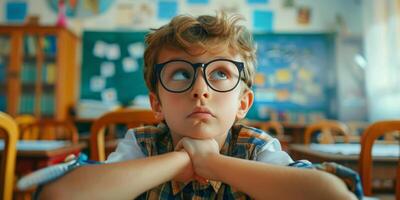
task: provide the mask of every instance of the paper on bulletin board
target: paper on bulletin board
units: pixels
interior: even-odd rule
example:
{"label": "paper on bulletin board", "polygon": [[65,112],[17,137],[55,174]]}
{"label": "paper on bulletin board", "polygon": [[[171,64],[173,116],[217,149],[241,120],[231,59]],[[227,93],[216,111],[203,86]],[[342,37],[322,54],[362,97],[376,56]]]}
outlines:
{"label": "paper on bulletin board", "polygon": [[307,82],[311,82],[313,77],[313,75],[311,71],[307,69],[303,68],[300,68],[298,72],[298,78],[303,81]]}
{"label": "paper on bulletin board", "polygon": [[290,100],[294,103],[301,105],[307,105],[309,103],[305,94],[304,93],[296,92],[292,92],[291,97],[290,95]]}
{"label": "paper on bulletin board", "polygon": [[158,18],[161,20],[169,20],[175,16],[177,15],[178,5],[176,1],[164,1],[160,0],[158,3]]}
{"label": "paper on bulletin board", "polygon": [[281,90],[277,90],[276,93],[276,100],[281,101],[281,102],[288,101],[290,97],[290,94],[288,90],[287,89],[283,89]]}
{"label": "paper on bulletin board", "polygon": [[261,89],[257,88],[256,90],[255,88],[255,101],[260,102],[274,102],[276,99],[277,98],[275,90],[271,89]]}
{"label": "paper on bulletin board", "polygon": [[94,76],[92,77],[91,78],[90,83],[90,87],[91,91],[95,92],[99,92],[105,88],[106,82],[104,78],[100,76]]}
{"label": "paper on bulletin board", "polygon": [[109,88],[104,90],[103,90],[101,94],[102,101],[105,102],[109,103],[113,103],[118,101],[117,94],[117,92],[115,88]]}
{"label": "paper on bulletin board", "polygon": [[269,32],[273,30],[273,22],[274,16],[272,12],[270,11],[259,10],[255,10],[253,13],[253,26],[254,30],[259,31],[269,31]]}
{"label": "paper on bulletin board", "polygon": [[284,84],[284,83],[288,83],[292,82],[293,78],[291,71],[288,69],[280,69],[276,71],[276,79],[277,83]]}
{"label": "paper on bulletin board", "polygon": [[124,72],[134,72],[138,71],[139,66],[136,60],[136,59],[129,57],[127,57],[123,59],[123,68]]}
{"label": "paper on bulletin board", "polygon": [[266,81],[266,77],[265,74],[261,73],[256,73],[255,75],[254,84],[259,86],[263,86],[264,85]]}
{"label": "paper on bulletin board", "polygon": [[112,60],[117,60],[119,59],[121,54],[120,50],[120,46],[117,44],[109,44],[107,48],[107,53],[106,55],[107,59]]}
{"label": "paper on bulletin board", "polygon": [[114,76],[115,72],[115,66],[113,62],[102,62],[100,68],[101,76],[104,77],[110,77]]}
{"label": "paper on bulletin board", "polygon": [[141,42],[136,42],[138,43],[133,43],[129,45],[128,46],[128,51],[131,57],[132,56],[134,58],[142,58],[144,55],[144,50],[145,48],[143,43]]}
{"label": "paper on bulletin board", "polygon": [[104,58],[106,54],[107,48],[107,43],[106,43],[102,41],[96,41],[94,45],[93,51],[93,55],[100,58]]}

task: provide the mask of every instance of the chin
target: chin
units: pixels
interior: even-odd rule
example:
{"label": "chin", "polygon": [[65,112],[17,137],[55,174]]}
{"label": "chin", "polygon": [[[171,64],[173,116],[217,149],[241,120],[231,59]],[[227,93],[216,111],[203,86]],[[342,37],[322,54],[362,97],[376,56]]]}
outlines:
{"label": "chin", "polygon": [[213,131],[210,127],[200,126],[201,127],[197,126],[191,128],[188,134],[184,134],[188,137],[196,139],[206,139],[215,138],[217,135],[217,131]]}

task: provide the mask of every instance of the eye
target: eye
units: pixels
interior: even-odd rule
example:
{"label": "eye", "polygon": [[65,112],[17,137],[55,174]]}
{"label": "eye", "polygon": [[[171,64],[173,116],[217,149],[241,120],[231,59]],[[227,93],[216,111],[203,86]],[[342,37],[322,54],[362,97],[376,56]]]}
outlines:
{"label": "eye", "polygon": [[175,81],[190,80],[191,78],[191,74],[188,72],[184,70],[178,70],[174,72],[171,77],[172,77],[171,79]]}
{"label": "eye", "polygon": [[209,77],[211,81],[212,80],[224,80],[228,79],[228,76],[224,71],[220,70],[216,70],[212,72],[211,72]]}

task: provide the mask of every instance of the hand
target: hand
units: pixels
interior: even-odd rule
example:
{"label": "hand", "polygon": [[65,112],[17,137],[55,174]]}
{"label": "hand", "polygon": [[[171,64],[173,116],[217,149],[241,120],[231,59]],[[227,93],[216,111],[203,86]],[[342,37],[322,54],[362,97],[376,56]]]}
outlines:
{"label": "hand", "polygon": [[212,175],[207,169],[207,164],[206,166],[207,160],[208,158],[213,155],[219,155],[219,147],[217,142],[213,139],[206,139],[202,140],[189,138],[187,137],[183,137],[178,143],[176,149],[181,149],[183,148],[188,153],[191,158],[193,165],[194,171],[196,175],[200,176],[205,178],[212,179]]}
{"label": "hand", "polygon": [[[184,169],[181,172],[181,173],[174,177],[173,180],[176,181],[184,183],[186,183],[194,179],[194,172],[192,166],[192,162],[188,162]],[[186,153],[188,153],[181,149],[180,150]]]}

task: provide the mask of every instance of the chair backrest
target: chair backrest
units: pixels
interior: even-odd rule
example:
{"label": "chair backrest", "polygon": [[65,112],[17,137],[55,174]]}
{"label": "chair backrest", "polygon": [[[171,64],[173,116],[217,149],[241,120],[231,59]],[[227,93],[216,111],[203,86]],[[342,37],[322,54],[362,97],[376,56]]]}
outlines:
{"label": "chair backrest", "polygon": [[105,161],[105,149],[104,128],[109,125],[122,124],[127,126],[127,128],[132,128],[144,125],[149,125],[156,124],[160,121],[157,120],[153,111],[146,109],[124,109],[120,110],[109,112],[105,114],[99,118],[95,120],[91,127],[90,136],[90,140],[91,160]]}
{"label": "chair backrest", "polygon": [[37,121],[37,118],[32,115],[26,114],[21,114],[23,115],[19,115],[15,117],[14,118],[14,119],[18,126],[20,130],[26,126],[34,123]]}
{"label": "chair backrest", "polygon": [[[361,176],[364,194],[368,196],[372,194],[372,157],[371,153],[374,142],[378,137],[383,135],[386,133],[396,131],[400,131],[400,120],[395,121],[384,121],[376,122],[372,124],[366,129],[362,135],[361,140],[361,151],[359,159],[359,171]],[[397,170],[397,188],[398,200],[400,195],[400,165],[400,160]]]}
{"label": "chair backrest", "polygon": [[334,120],[324,120],[308,125],[307,127],[304,134],[304,144],[310,144],[311,140],[312,134],[319,132],[323,133],[322,134],[322,137],[328,137],[325,141],[323,140],[322,139],[321,143],[334,143],[332,133],[339,133],[343,135],[344,137],[344,142],[347,143],[349,142],[349,129],[347,125],[341,122]]}
{"label": "chair backrest", "polygon": [[0,167],[0,199],[11,200],[13,192],[15,171],[16,155],[16,146],[18,138],[18,127],[15,121],[11,117],[4,113],[0,111],[0,135],[4,137],[4,148],[2,151],[2,155],[0,160],[2,160]]}
{"label": "chair backrest", "polygon": [[42,120],[38,120],[30,124],[24,125],[21,129],[21,134],[20,138],[23,140],[68,140],[74,143],[78,143],[79,138],[79,134],[77,128],[72,122],[68,121],[61,121],[50,119],[44,119]]}
{"label": "chair backrest", "polygon": [[258,128],[269,133],[274,133],[278,139],[283,139],[284,137],[284,129],[281,123],[277,121],[257,122],[251,122],[247,121],[243,123],[253,127]]}

